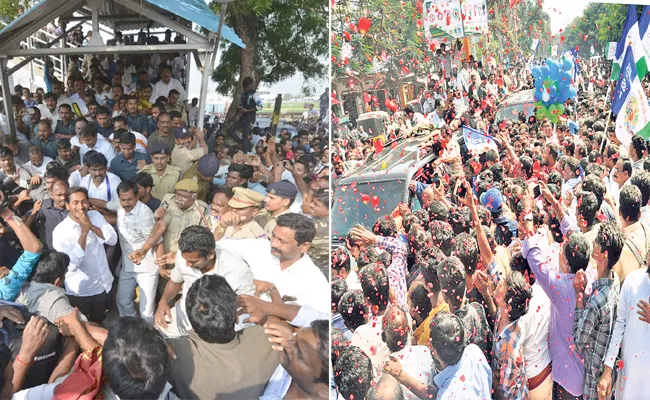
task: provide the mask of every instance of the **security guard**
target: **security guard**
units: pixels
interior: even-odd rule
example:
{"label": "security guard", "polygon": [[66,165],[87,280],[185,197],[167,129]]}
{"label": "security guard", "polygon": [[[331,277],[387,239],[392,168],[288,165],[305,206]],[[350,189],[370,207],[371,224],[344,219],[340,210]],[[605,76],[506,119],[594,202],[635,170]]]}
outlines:
{"label": "security guard", "polygon": [[264,199],[264,195],[254,190],[245,188],[238,187],[233,189],[234,193],[234,197],[227,202],[231,210],[222,217],[220,223],[214,231],[215,242],[225,238],[239,239],[240,238],[266,238],[267,236],[264,230],[254,219],[258,213],[260,205]]}
{"label": "security guard", "polygon": [[263,227],[270,240],[273,230],[277,226],[276,218],[291,211],[289,209],[293,203],[298,192],[297,187],[292,183],[288,181],[280,181],[269,184],[267,188],[267,194],[264,203],[265,212],[258,215],[255,220]]}
{"label": "security guard", "polygon": [[329,274],[330,243],[329,222],[329,211],[330,197],[328,189],[318,189],[314,195],[310,196],[309,201],[309,215],[313,218],[316,229],[316,235],[309,248],[308,253],[314,262],[326,276]]}
{"label": "security guard", "polygon": [[150,194],[160,200],[169,194],[173,194],[175,190],[175,186],[181,178],[181,172],[179,168],[169,164],[170,156],[170,152],[169,147],[165,144],[157,143],[149,147],[149,149],[152,159],[152,163],[144,167],[140,172],[145,172],[152,176],[154,185]]}

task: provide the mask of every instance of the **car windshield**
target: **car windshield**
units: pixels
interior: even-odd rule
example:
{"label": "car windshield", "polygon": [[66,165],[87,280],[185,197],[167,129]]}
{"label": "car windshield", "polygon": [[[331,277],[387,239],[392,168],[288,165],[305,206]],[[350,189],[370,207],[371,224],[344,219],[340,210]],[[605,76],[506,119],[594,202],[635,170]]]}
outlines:
{"label": "car windshield", "polygon": [[[332,236],[334,240],[343,239],[354,225],[359,224],[370,229],[377,219],[392,212],[395,207],[402,201],[407,190],[406,180],[398,179],[399,180],[360,183],[339,186],[336,190],[332,210]],[[374,209],[377,199],[379,204]],[[373,201],[374,196],[378,197]]]}
{"label": "car windshield", "polygon": [[526,111],[526,116],[529,117],[535,115],[535,106],[532,102],[523,103],[508,105],[498,109],[495,120],[497,121],[508,120],[517,120],[520,111]]}

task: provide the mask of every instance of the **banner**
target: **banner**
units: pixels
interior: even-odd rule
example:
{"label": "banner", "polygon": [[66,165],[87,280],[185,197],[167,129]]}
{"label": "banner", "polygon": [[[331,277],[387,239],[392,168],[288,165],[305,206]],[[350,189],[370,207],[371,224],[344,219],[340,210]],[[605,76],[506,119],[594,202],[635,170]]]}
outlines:
{"label": "banner", "polygon": [[464,36],[463,29],[463,22],[461,16],[461,7],[460,0],[425,0],[423,5],[425,36],[428,39],[442,37],[446,37],[459,38]]}
{"label": "banner", "polygon": [[476,152],[481,153],[490,149],[498,150],[497,145],[493,138],[477,130],[470,128],[466,126],[462,126],[462,128],[465,144],[468,150]]}
{"label": "banner", "polygon": [[489,30],[488,27],[488,12],[486,4],[486,0],[463,0],[461,8],[463,26],[465,35],[476,35],[487,34]]}
{"label": "banner", "polygon": [[615,60],[617,42],[609,42],[605,47],[605,51],[606,59],[609,60]]}
{"label": "banner", "polygon": [[650,107],[638,74],[633,48],[629,45],[623,58],[620,74],[614,94],[614,98],[612,104],[612,113],[617,115],[615,132],[619,141],[625,145],[630,145],[633,135],[639,135],[646,139],[650,138]]}

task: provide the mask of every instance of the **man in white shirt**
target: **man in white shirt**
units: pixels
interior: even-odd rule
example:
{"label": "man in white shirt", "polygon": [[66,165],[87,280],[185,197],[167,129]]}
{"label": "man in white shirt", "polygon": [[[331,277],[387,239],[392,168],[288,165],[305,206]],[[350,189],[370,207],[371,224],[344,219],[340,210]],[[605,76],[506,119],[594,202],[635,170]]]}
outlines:
{"label": "man in white shirt", "polygon": [[40,147],[36,146],[32,146],[29,151],[30,161],[25,164],[26,167],[30,167],[40,175],[41,177],[44,176],[48,164],[53,161],[53,159],[44,155]]}
{"label": "man in white shirt", "polygon": [[65,278],[66,293],[70,300],[71,305],[78,308],[91,322],[100,322],[104,320],[113,280],[108,264],[104,245],[114,246],[117,242],[117,234],[113,228],[98,211],[89,211],[90,205],[88,194],[84,188],[77,188],[71,190],[66,199],[66,208],[70,214],[53,230],[53,246],[55,250],[66,253],[70,258],[70,263]]}
{"label": "man in white shirt", "polygon": [[140,316],[153,325],[156,293],[159,276],[157,267],[154,262],[153,252],[149,251],[139,264],[134,264],[128,256],[134,251],[143,247],[146,240],[153,229],[155,221],[152,211],[143,203],[138,200],[138,186],[132,182],[126,181],[120,183],[117,188],[119,198],[108,203],[106,208],[117,213],[117,228],[122,254],[121,258],[122,264],[117,290],[116,299],[118,311],[121,317],[128,316],[133,317],[137,316],[134,304],[135,290],[136,286],[140,288],[139,306]]}
{"label": "man in white shirt", "polygon": [[[647,350],[648,346],[648,333],[650,329],[650,324],[642,315],[645,309],[645,318],[647,318],[648,299],[650,299],[650,268],[640,268],[628,274],[625,279],[620,291],[615,323],[609,345],[604,362],[605,368],[601,377],[598,390],[602,392],[603,398],[610,398],[610,392],[613,385],[617,400],[632,400],[641,398],[650,392],[650,381],[647,377],[647,367],[650,363],[650,354]],[[619,362],[618,381],[612,383],[612,370],[617,362],[619,350],[622,346],[621,357]],[[644,308],[642,302],[646,303]]]}
{"label": "man in white shirt", "polygon": [[89,174],[85,176],[80,180],[79,187],[86,189],[90,202],[94,208],[99,208],[104,210],[108,210],[107,203],[119,199],[117,192],[117,188],[121,181],[119,177],[107,171],[107,162],[105,157],[100,153],[93,153],[88,156],[85,164],[88,168]]}
{"label": "man in white shirt", "polygon": [[44,103],[37,106],[41,113],[41,120],[51,120],[51,127],[56,127],[57,123],[59,119],[59,113],[58,109],[56,96],[52,93],[46,93],[44,97]]}
{"label": "man in white shirt", "polygon": [[87,124],[78,135],[81,146],[79,152],[82,162],[86,152],[90,150],[94,150],[104,155],[109,165],[113,158],[116,156],[114,147],[110,142],[98,136],[95,124]]}
{"label": "man in white shirt", "polygon": [[172,71],[169,65],[164,64],[160,66],[160,72],[161,80],[154,85],[150,102],[155,103],[158,97],[163,96],[168,97],[170,90],[174,89],[178,91],[180,95],[181,102],[187,101],[187,95],[181,83],[176,79],[172,77]]}
{"label": "man in white shirt", "polygon": [[308,305],[319,312],[328,313],[330,309],[330,288],[327,279],[306,253],[315,237],[316,229],[312,220],[308,217],[300,214],[288,213],[278,217],[276,226],[270,241],[266,239],[227,239],[219,242],[220,247],[230,250],[241,257],[250,265],[255,279],[273,283],[286,302],[293,302],[299,305]]}
{"label": "man in white shirt", "polygon": [[[86,85],[85,81],[80,75],[74,82],[75,93],[70,97],[71,104],[75,104],[78,106],[82,116],[87,117],[89,113],[87,106],[84,100]],[[73,107],[73,112],[76,112],[74,106]]]}
{"label": "man in white shirt", "polygon": [[[242,259],[231,252],[216,246],[212,233],[206,228],[194,224],[183,231],[178,242],[178,251],[166,254],[160,259],[156,260],[157,265],[176,264],[171,271],[161,269],[161,273],[169,277],[154,317],[155,325],[166,338],[177,338],[186,335],[191,327],[185,308],[187,293],[195,281],[205,275],[219,275],[225,278],[237,295],[243,294],[254,295],[255,291],[251,269]],[[142,248],[130,254],[129,258],[133,261],[140,262],[142,255],[152,249],[147,242]],[[182,296],[172,309],[169,304],[182,289]],[[238,329],[243,327],[238,325]]]}
{"label": "man in white shirt", "polygon": [[[382,339],[390,352],[390,356],[400,360],[403,371],[420,382],[421,384],[426,385],[430,383],[434,374],[434,368],[432,356],[428,347],[419,345],[411,345],[411,331],[409,327],[409,319],[404,310],[397,306],[390,306],[384,315],[382,321]],[[405,399],[415,400],[419,398],[409,390],[407,386],[402,386]]]}

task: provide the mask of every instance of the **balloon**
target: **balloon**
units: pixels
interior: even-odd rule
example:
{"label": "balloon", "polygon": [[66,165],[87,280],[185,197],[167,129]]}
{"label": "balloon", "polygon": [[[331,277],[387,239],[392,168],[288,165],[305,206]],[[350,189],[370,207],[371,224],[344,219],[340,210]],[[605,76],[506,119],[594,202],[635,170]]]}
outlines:
{"label": "balloon", "polygon": [[362,197],[362,201],[364,204],[368,204],[369,200],[370,200],[370,196],[367,194],[362,194],[361,199]]}
{"label": "balloon", "polygon": [[542,78],[544,78],[544,79],[549,76],[550,72],[550,69],[548,65],[545,65],[541,68],[542,72]]}
{"label": "balloon", "polygon": [[569,98],[571,99],[576,97],[577,93],[576,89],[574,87],[570,87],[572,88],[569,88]]}
{"label": "balloon", "polygon": [[549,117],[550,121],[555,124],[559,121],[559,117],[555,114],[554,114]]}
{"label": "balloon", "polygon": [[535,89],[540,92],[543,87],[543,83],[542,79],[536,79],[535,82]]}
{"label": "balloon", "polygon": [[573,77],[571,73],[569,72],[564,72],[563,75],[563,79],[569,84],[570,84]]}
{"label": "balloon", "polygon": [[552,86],[550,87],[550,91],[549,93],[551,97],[552,98],[556,97],[558,92],[557,93],[557,88],[556,86]]}
{"label": "balloon", "polygon": [[558,115],[563,115],[565,111],[564,105],[562,104],[558,104],[556,108],[558,113]]}
{"label": "balloon", "polygon": [[537,102],[541,101],[542,97],[542,93],[538,90],[537,89],[534,93],[534,101]]}
{"label": "balloon", "polygon": [[568,71],[572,69],[573,67],[573,61],[569,59],[565,59],[564,62],[564,71]]}
{"label": "balloon", "polygon": [[373,195],[370,200],[371,204],[373,207],[374,208],[378,208],[378,207],[380,200],[378,196],[377,195]]}
{"label": "balloon", "polygon": [[550,94],[546,91],[544,91],[542,95],[542,98],[543,102],[548,102],[550,99]]}
{"label": "balloon", "polygon": [[539,108],[538,108],[536,113],[537,119],[541,120],[541,119],[545,118],[545,114],[542,109],[541,107]]}
{"label": "balloon", "polygon": [[549,57],[549,59],[548,57],[545,61],[546,65],[550,66],[550,65],[553,61],[553,59]]}
{"label": "balloon", "polygon": [[551,74],[552,77],[556,76],[558,72],[559,68],[559,66],[557,62],[554,61],[553,60],[549,66]]}
{"label": "balloon", "polygon": [[553,115],[556,115],[557,111],[557,109],[555,104],[553,104],[549,107],[548,108],[548,113],[549,117]]}
{"label": "balloon", "polygon": [[542,74],[541,68],[537,66],[536,66],[532,68],[532,76],[535,78],[540,78]]}

